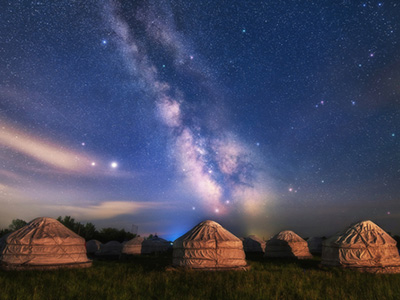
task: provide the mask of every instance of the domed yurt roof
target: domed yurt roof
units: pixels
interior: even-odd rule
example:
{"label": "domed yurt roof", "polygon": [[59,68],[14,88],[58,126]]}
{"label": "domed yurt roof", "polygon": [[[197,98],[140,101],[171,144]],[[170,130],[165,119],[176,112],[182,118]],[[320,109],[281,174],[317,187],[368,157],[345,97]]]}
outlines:
{"label": "domed yurt roof", "polygon": [[265,257],[288,258],[306,259],[313,258],[309,251],[307,242],[295,233],[287,230],[288,231],[281,231],[266,242],[265,251]]}
{"label": "domed yurt roof", "polygon": [[265,250],[265,248],[266,242],[264,241],[260,238],[254,235],[251,235],[243,239],[243,243],[244,251],[247,252],[264,252]]}
{"label": "domed yurt roof", "polygon": [[181,267],[197,269],[221,270],[226,269],[244,269],[248,268],[245,258],[242,241],[219,224],[213,221],[208,220],[198,224],[184,235],[174,241],[173,246],[173,265],[177,267]]}
{"label": "domed yurt roof", "polygon": [[323,242],[323,247],[321,260],[323,265],[334,266],[339,266],[357,269],[363,271],[378,273],[400,273],[400,258],[398,250],[396,246],[396,241],[380,227],[371,221],[368,220],[352,224],[351,226],[329,238]]}
{"label": "domed yurt roof", "polygon": [[93,239],[86,242],[86,247],[87,253],[93,254],[100,249],[100,248],[102,244],[100,241],[96,240]]}
{"label": "domed yurt roof", "polygon": [[141,254],[142,252],[142,244],[144,240],[144,238],[142,237],[136,237],[128,241],[123,245],[122,252],[124,254],[132,255]]}
{"label": "domed yurt roof", "polygon": [[142,243],[142,253],[147,253],[164,252],[171,248],[170,242],[166,240],[155,235],[155,236],[145,239]]}
{"label": "domed yurt roof", "polygon": [[9,234],[2,239],[0,250],[0,262],[2,267],[6,269],[41,269],[90,267],[92,262],[87,257],[86,253],[85,240],[56,220],[52,218],[41,217],[33,220],[23,227],[16,231]]}
{"label": "domed yurt roof", "polygon": [[122,248],[122,244],[120,242],[116,241],[110,241],[104,244],[101,244],[100,249],[97,251],[95,253],[96,256],[119,256],[121,253]]}

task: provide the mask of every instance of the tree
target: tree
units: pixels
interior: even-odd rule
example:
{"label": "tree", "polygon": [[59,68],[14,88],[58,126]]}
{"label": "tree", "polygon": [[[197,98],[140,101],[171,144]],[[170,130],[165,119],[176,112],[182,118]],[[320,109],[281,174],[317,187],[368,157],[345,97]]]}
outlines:
{"label": "tree", "polygon": [[19,219],[13,219],[10,225],[9,224],[9,228],[11,231],[15,231],[25,226],[27,223],[26,221]]}

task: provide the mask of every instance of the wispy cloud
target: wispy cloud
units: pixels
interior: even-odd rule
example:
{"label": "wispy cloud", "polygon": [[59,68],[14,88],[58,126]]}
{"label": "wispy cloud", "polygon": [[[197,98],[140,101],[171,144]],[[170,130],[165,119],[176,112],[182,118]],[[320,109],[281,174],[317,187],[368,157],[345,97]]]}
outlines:
{"label": "wispy cloud", "polygon": [[84,172],[89,169],[92,161],[89,157],[74,151],[65,149],[63,146],[51,143],[33,135],[29,135],[21,130],[15,129],[1,120],[0,125],[0,145],[14,151],[30,157],[52,167],[74,172]]}

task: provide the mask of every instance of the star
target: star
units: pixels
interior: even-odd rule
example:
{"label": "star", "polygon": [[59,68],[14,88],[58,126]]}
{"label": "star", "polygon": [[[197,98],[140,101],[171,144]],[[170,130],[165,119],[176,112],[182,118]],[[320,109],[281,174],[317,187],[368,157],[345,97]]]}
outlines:
{"label": "star", "polygon": [[113,167],[114,169],[118,167],[118,166],[117,162],[112,162],[111,165],[112,169]]}
{"label": "star", "polygon": [[352,100],[354,101],[351,101],[352,106],[355,106],[356,105],[356,101]]}
{"label": "star", "polygon": [[105,45],[109,42],[105,39],[104,39],[101,41],[102,45]]}
{"label": "star", "polygon": [[97,163],[93,162],[92,161],[91,166],[96,166],[96,164]]}
{"label": "star", "polygon": [[246,33],[246,29],[242,29],[242,33]]}
{"label": "star", "polygon": [[86,145],[85,142],[82,142],[81,145],[84,146]]}
{"label": "star", "polygon": [[195,208],[193,205],[192,210],[196,210],[196,206]]}
{"label": "star", "polygon": [[215,210],[216,213],[219,213],[219,209],[217,207]]}

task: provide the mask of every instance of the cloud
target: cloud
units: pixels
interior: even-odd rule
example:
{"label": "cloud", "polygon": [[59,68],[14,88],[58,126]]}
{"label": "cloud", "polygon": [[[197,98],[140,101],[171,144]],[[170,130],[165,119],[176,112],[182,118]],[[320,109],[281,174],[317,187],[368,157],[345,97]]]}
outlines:
{"label": "cloud", "polygon": [[[166,204],[155,202],[146,202],[124,201],[105,201],[95,205],[80,206],[63,205],[55,207],[55,211],[59,211],[62,210],[66,215],[70,214],[76,216],[77,218],[90,220],[103,219],[107,219],[115,217],[121,215],[130,214],[134,215],[142,211],[147,210],[158,210],[167,205]],[[51,205],[46,207],[50,210],[52,209]]]}
{"label": "cloud", "polygon": [[20,130],[15,129],[4,122],[0,122],[0,145],[9,149],[27,156],[50,166],[57,168],[75,172],[86,172],[92,161],[86,156],[66,149],[62,146],[50,143],[32,135],[29,135]]}

